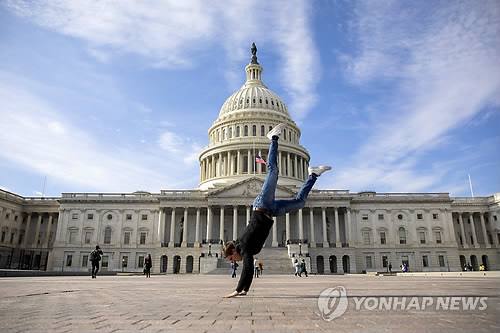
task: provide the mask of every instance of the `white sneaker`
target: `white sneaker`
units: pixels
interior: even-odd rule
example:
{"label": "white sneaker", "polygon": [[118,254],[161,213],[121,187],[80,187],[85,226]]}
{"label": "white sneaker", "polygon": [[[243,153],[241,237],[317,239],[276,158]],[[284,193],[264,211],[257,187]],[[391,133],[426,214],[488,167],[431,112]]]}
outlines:
{"label": "white sneaker", "polygon": [[332,169],[332,167],[328,166],[320,166],[318,167],[310,167],[308,168],[309,174],[310,175],[314,173],[315,174],[319,177],[323,172],[327,171]]}
{"label": "white sneaker", "polygon": [[272,137],[275,136],[280,137],[280,134],[281,136],[283,130],[286,128],[286,124],[282,123],[281,123],[276,126],[270,131],[267,133],[267,137],[271,140],[272,140]]}

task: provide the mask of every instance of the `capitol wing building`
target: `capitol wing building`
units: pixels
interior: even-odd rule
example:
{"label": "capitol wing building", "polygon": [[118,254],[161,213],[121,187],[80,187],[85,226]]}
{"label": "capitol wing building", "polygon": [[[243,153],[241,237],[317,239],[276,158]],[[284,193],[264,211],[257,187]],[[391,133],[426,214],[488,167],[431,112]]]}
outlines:
{"label": "capitol wing building", "polygon": [[[278,159],[280,174],[276,197],[281,199],[294,198],[307,177],[310,157],[306,148],[300,145],[301,130],[292,119],[283,100],[265,86],[262,80],[263,69],[254,53],[246,69],[246,83],[225,101],[216,120],[208,130],[209,144],[200,153],[200,185],[194,190],[163,190],[159,193],[140,192],[128,193],[63,193],[60,197],[44,198],[23,197],[0,189],[0,269],[43,270],[57,272],[88,272],[90,268],[89,253],[98,243],[104,252],[101,272],[142,272],[145,257],[151,253],[154,273],[226,273],[230,264],[221,257],[222,243],[239,237],[250,218],[253,200],[259,192],[266,176],[266,166],[255,162],[256,153],[266,161],[269,147],[267,132],[278,123],[287,123],[287,130],[281,135]],[[445,193],[383,193],[369,192],[351,193],[347,190],[321,190],[313,189],[304,208],[276,218],[263,250],[256,256],[263,261],[266,273],[289,274],[293,272],[292,260],[305,259],[311,273],[324,274],[360,273],[387,271],[389,264],[395,269],[405,262],[410,271],[461,271],[468,264],[476,271],[481,264],[488,270],[500,270],[500,193],[489,197],[455,198]]]}

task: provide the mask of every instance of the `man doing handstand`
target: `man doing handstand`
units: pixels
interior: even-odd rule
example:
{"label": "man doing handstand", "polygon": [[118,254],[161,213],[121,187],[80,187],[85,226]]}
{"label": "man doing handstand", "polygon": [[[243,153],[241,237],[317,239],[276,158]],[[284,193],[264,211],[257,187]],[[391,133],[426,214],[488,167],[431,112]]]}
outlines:
{"label": "man doing handstand", "polygon": [[278,141],[282,131],[286,128],[286,124],[279,124],[266,135],[271,141],[267,164],[268,168],[268,173],[260,194],[258,195],[253,204],[254,209],[249,223],[244,230],[241,236],[235,241],[230,241],[225,244],[222,250],[222,254],[226,259],[236,261],[243,261],[243,266],[239,282],[235,291],[230,294],[222,297],[227,298],[234,297],[238,295],[246,295],[251,285],[253,278],[253,267],[254,255],[260,252],[268,236],[274,221],[272,216],[281,216],[304,207],[307,196],[315,183],[317,178],[324,172],[331,169],[329,166],[309,167],[309,175],[295,199],[281,200],[275,200],[275,194],[278,178],[277,153],[278,147]]}

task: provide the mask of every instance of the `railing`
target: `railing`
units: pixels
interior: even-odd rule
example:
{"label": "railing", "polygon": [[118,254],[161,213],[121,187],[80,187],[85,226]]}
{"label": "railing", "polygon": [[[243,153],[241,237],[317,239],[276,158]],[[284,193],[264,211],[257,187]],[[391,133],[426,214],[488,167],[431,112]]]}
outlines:
{"label": "railing", "polygon": [[219,244],[223,244],[223,241],[220,239],[203,239],[202,242],[202,244],[210,244],[214,245]]}
{"label": "railing", "polygon": [[63,193],[61,198],[66,199],[70,198],[87,199],[92,199],[113,198],[131,199],[144,198],[152,198],[154,195],[150,193]]}
{"label": "railing", "polygon": [[287,239],[287,244],[304,244],[308,243],[308,239],[289,239],[288,241]]}
{"label": "railing", "polygon": [[453,204],[465,204],[476,203],[487,204],[489,200],[488,199],[490,198],[486,197],[456,197],[451,199],[453,199]]}

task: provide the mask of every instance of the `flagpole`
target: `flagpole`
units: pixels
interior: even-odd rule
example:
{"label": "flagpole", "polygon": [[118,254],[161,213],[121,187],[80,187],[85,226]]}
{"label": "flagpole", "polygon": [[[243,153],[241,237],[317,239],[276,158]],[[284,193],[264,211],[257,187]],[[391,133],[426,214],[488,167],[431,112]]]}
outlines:
{"label": "flagpole", "polygon": [[253,162],[254,167],[253,170],[254,168],[253,172],[255,177],[257,165],[256,164],[255,146],[255,142],[253,138]]}
{"label": "flagpole", "polygon": [[470,174],[468,174],[469,181],[471,194],[472,198],[474,198],[473,190],[471,180]]}

